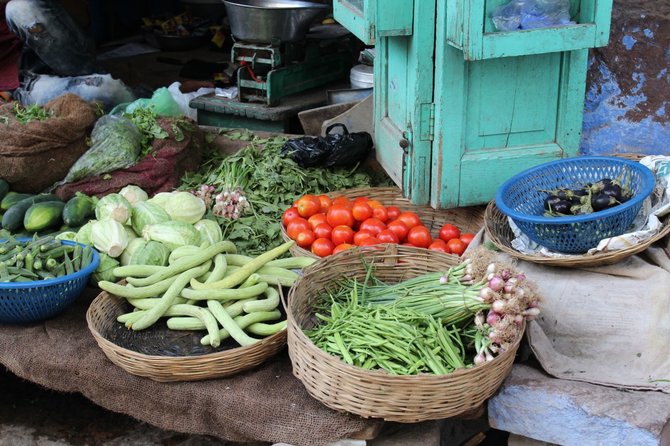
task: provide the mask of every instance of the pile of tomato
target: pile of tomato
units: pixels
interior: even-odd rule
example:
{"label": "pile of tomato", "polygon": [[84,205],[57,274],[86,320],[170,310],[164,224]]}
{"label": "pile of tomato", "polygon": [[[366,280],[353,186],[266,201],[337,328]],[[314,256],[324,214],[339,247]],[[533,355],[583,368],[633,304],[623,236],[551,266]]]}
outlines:
{"label": "pile of tomato", "polygon": [[438,237],[434,238],[415,212],[403,210],[396,206],[385,206],[377,200],[359,197],[352,200],[343,196],[331,198],[326,195],[307,194],[300,197],[284,212],[282,222],[288,235],[296,244],[320,257],[324,257],[357,246],[366,246],[384,243],[393,243],[407,245],[460,255],[464,252],[474,236],[472,233],[462,233],[456,225],[446,224],[440,228]]}

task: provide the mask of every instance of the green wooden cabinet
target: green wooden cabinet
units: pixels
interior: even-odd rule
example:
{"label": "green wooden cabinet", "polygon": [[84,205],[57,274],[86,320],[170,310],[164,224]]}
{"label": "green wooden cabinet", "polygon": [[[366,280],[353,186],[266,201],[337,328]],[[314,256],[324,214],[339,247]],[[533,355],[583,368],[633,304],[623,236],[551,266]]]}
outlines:
{"label": "green wooden cabinet", "polygon": [[[563,27],[505,32],[495,32],[490,16],[492,9],[509,0],[406,0],[393,2],[396,15],[403,7],[403,20],[411,20],[411,26],[389,26],[387,2],[362,0],[360,11],[375,11],[373,17],[367,16],[377,49],[375,63],[375,142],[380,163],[413,203],[448,208],[487,203],[502,182],[520,171],[543,162],[576,155],[579,149],[589,48],[608,44],[612,0],[572,0],[571,12],[577,23]],[[382,23],[388,32],[380,32],[376,27]]]}

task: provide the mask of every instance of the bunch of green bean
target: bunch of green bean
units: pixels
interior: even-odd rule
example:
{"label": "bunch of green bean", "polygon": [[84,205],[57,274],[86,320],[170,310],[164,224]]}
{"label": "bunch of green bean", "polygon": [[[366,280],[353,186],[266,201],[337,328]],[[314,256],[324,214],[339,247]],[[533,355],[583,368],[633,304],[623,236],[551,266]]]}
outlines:
{"label": "bunch of green bean", "polygon": [[431,316],[407,309],[398,309],[392,306],[382,306],[360,305],[356,289],[353,289],[346,303],[332,302],[329,316],[317,314],[320,323],[312,329],[306,331],[306,335],[321,349],[342,359],[345,363],[370,370],[382,369],[394,375],[412,375],[421,373],[448,374],[456,369],[466,367],[465,358],[465,348],[457,329],[445,327],[442,323]]}
{"label": "bunch of green bean", "polygon": [[201,344],[218,347],[222,340],[230,337],[243,347],[261,340],[249,335],[269,336],[287,328],[285,320],[269,323],[281,319],[279,287],[292,285],[299,275],[290,269],[306,267],[313,263],[314,259],[306,257],[276,258],[287,252],[294,242],[288,242],[256,257],[240,256],[234,244],[229,241],[223,241],[210,245],[206,243],[199,247],[183,247],[172,252],[169,266],[130,265],[114,268],[115,277],[125,278],[126,284],[99,282],[100,288],[112,294],[123,297],[134,307],[134,311],[119,316],[117,320],[133,330],[144,330],[165,317],[168,328],[176,330],[206,330],[208,334],[201,339]]}

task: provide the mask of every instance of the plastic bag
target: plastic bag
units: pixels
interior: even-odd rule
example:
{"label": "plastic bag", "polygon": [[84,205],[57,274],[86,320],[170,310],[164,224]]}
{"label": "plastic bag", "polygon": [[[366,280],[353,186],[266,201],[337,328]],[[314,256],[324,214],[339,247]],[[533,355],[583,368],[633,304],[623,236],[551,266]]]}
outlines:
{"label": "plastic bag", "polygon": [[127,118],[111,115],[104,115],[96,123],[91,134],[91,147],[73,164],[62,183],[76,182],[89,176],[93,176],[132,166],[137,163],[141,148],[142,135],[136,125]]}
{"label": "plastic bag", "polygon": [[508,3],[495,8],[492,14],[492,18],[495,28],[499,31],[511,31],[519,29],[531,29],[572,24],[575,24],[570,19],[570,4],[569,0],[513,0]]}
{"label": "plastic bag", "polygon": [[213,93],[216,89],[203,87],[194,92],[186,93],[182,93],[180,89],[182,83],[178,82],[174,82],[167,88],[174,100],[178,105],[183,114],[194,120],[197,120],[197,109],[189,107],[190,101],[195,98],[203,95]]}
{"label": "plastic bag", "polygon": [[[286,141],[281,150],[281,154],[289,154],[294,161],[301,167],[348,167],[362,161],[367,157],[373,145],[372,136],[366,132],[350,133],[345,125],[337,123],[327,128],[325,137],[303,137]],[[335,127],[342,127],[342,134],[330,134]]]}
{"label": "plastic bag", "polygon": [[151,107],[159,116],[176,117],[183,116],[184,114],[180,106],[174,99],[168,88],[162,87],[155,90],[151,98],[141,98],[129,103],[120,104],[113,109],[109,114],[116,115],[120,115],[124,113],[130,114],[136,109],[141,107],[146,108]]}

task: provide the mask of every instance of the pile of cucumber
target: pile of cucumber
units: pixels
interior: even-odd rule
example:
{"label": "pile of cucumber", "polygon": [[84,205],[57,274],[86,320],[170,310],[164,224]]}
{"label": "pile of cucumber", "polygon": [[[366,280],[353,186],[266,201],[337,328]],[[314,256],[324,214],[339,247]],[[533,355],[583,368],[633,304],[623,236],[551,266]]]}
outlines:
{"label": "pile of cucumber", "polygon": [[28,240],[20,241],[13,237],[6,237],[5,234],[0,234],[4,240],[0,245],[0,282],[24,282],[49,279],[71,274],[86,268],[93,261],[94,255],[92,247],[79,244],[65,244],[52,236],[34,237]]}
{"label": "pile of cucumber", "polygon": [[95,205],[95,199],[82,194],[77,195],[66,202],[62,201],[58,196],[49,193],[35,194],[20,193],[10,190],[10,185],[4,180],[0,178],[0,214],[2,214],[1,227],[13,234],[22,233],[33,234],[54,231],[64,226],[68,228],[76,228],[84,224],[94,215]]}

